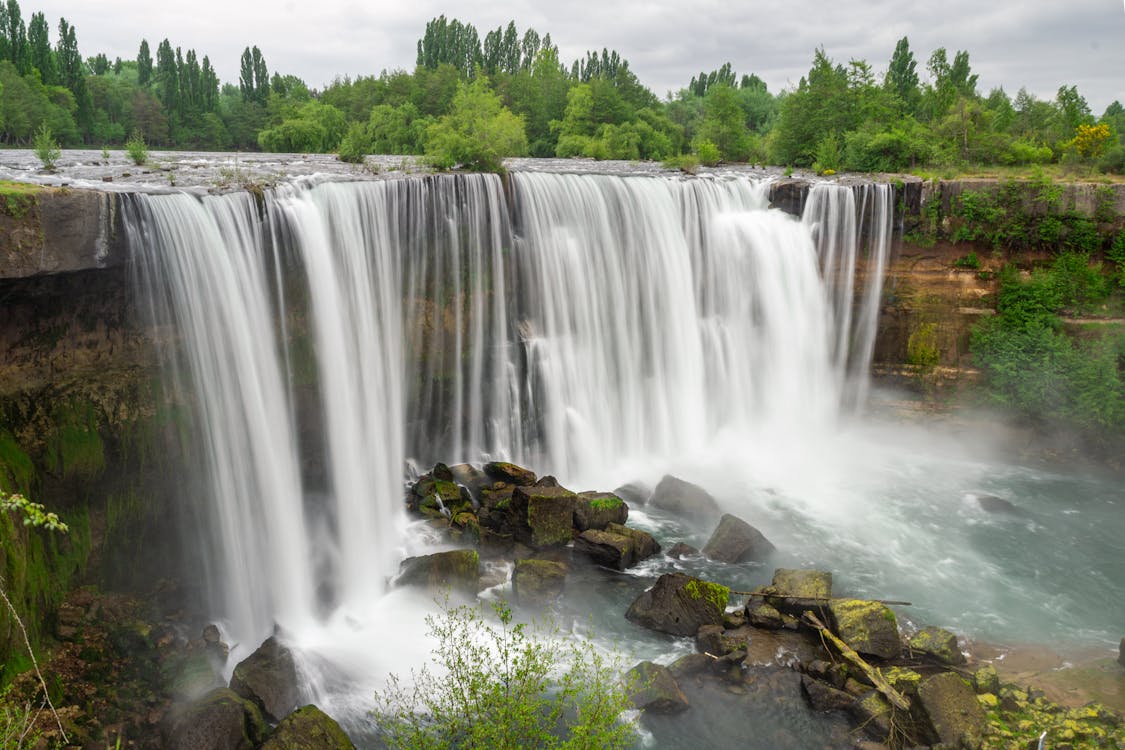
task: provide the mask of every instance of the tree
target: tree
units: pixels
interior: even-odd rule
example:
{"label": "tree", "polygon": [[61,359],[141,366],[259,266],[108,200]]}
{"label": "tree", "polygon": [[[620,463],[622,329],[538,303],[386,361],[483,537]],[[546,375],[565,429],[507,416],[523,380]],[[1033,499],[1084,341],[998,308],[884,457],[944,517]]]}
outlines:
{"label": "tree", "polygon": [[430,635],[438,641],[433,660],[443,674],[438,677],[423,666],[407,688],[392,674],[388,688],[376,695],[378,725],[384,741],[395,750],[436,750],[453,746],[465,750],[513,750],[532,747],[547,750],[589,748],[613,750],[631,747],[635,739],[634,728],[619,718],[631,703],[612,666],[589,644],[576,641],[564,646],[552,633],[536,639],[523,624],[514,624],[511,610],[502,602],[493,605],[498,623],[490,624],[479,610],[469,607],[445,608],[441,615],[426,617]]}
{"label": "tree", "polygon": [[8,44],[8,57],[13,63],[21,75],[25,75],[30,72],[32,66],[29,51],[27,30],[22,19],[20,8],[17,0],[7,0],[6,11],[6,19],[7,25],[6,32]]}
{"label": "tree", "polygon": [[54,51],[51,47],[49,37],[49,26],[43,13],[39,12],[32,15],[28,30],[28,40],[30,65],[39,71],[42,82],[46,85],[51,86],[59,84],[59,73]]}
{"label": "tree", "polygon": [[147,86],[150,82],[152,78],[153,68],[153,60],[147,40],[142,40],[138,53],[137,60],[137,68],[138,84],[141,86]]}
{"label": "tree", "polygon": [[454,98],[450,113],[428,127],[425,136],[425,153],[436,167],[447,169],[457,165],[469,170],[498,172],[503,170],[502,162],[505,157],[526,155],[528,147],[523,119],[503,106],[498,96],[490,90],[487,77],[479,76],[473,81],[462,85]]}
{"label": "tree", "polygon": [[884,85],[897,99],[903,112],[909,114],[916,114],[921,100],[921,92],[919,86],[919,77],[916,70],[917,63],[913,54],[909,47],[908,37],[904,37],[897,42],[884,81]]}

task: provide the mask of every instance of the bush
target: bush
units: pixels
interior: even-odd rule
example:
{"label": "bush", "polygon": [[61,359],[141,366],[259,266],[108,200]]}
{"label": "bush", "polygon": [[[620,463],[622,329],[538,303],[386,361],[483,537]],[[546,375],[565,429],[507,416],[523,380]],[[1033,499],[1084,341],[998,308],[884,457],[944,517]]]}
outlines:
{"label": "bush", "polygon": [[1105,300],[1108,295],[1108,286],[1101,270],[1101,262],[1091,264],[1089,255],[1081,252],[1064,252],[1056,258],[1046,278],[1046,282],[1053,287],[1055,300],[1060,307],[1079,313],[1085,313]]}
{"label": "bush", "polygon": [[370,150],[371,144],[366,127],[360,123],[353,123],[350,127],[340,143],[337,156],[340,161],[356,164],[362,163],[365,157]]}
{"label": "bush", "polygon": [[702,138],[696,138],[692,144],[695,155],[698,157],[699,162],[707,166],[715,166],[721,161],[721,154],[718,146],[709,140]]}
{"label": "bush", "polygon": [[492,605],[499,622],[489,623],[480,609],[463,605],[426,618],[430,635],[439,641],[432,659],[443,674],[436,675],[424,667],[413,675],[413,685],[406,687],[392,674],[387,689],[377,695],[374,717],[388,747],[412,750],[456,747],[465,750],[514,750],[518,748],[626,748],[632,746],[635,730],[618,718],[631,704],[613,669],[586,643],[561,644],[552,632],[542,639],[533,638],[522,624],[513,624],[512,611],[502,602]]}
{"label": "bush", "polygon": [[61,150],[58,143],[54,138],[51,129],[47,124],[43,122],[35,135],[33,146],[34,153],[41,162],[45,170],[53,170],[58,160],[61,156]]}
{"label": "bush", "polygon": [[144,165],[148,158],[148,148],[142,135],[139,131],[134,131],[132,135],[126,143],[125,148],[128,157],[138,166]]}
{"label": "bush", "polygon": [[498,95],[490,90],[487,77],[479,76],[472,83],[462,84],[454,98],[450,113],[428,127],[425,134],[425,153],[432,164],[439,169],[448,169],[457,166],[474,171],[503,172],[503,158],[527,155],[528,145],[523,119],[504,107]]}

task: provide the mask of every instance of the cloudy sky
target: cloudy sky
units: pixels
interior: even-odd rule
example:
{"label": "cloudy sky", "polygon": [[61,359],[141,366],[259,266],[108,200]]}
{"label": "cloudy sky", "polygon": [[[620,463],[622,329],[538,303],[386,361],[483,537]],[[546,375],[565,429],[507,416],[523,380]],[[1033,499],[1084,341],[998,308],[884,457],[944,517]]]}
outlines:
{"label": "cloudy sky", "polygon": [[692,75],[730,61],[738,73],[757,72],[774,92],[795,85],[810,66],[815,47],[822,46],[833,60],[866,59],[881,75],[898,38],[908,35],[921,72],[933,48],[967,49],[983,93],[1000,84],[1013,96],[1022,85],[1041,98],[1052,98],[1060,85],[1077,85],[1097,114],[1116,98],[1125,104],[1125,0],[816,0],[554,0],[493,0],[488,3],[442,3],[437,0],[193,0],[189,2],[142,0],[57,0],[37,5],[28,0],[21,4],[25,19],[40,9],[54,29],[60,15],[76,26],[82,54],[134,58],[141,38],[147,38],[153,50],[162,38],[210,57],[223,81],[237,82],[239,56],[246,45],[259,45],[272,71],[296,74],[314,88],[322,87],[338,74],[373,74],[385,69],[413,68],[416,42],[429,19],[441,14],[474,24],[482,34],[513,19],[521,33],[528,27],[550,34],[568,63],[589,49],[615,48],[628,60],[641,81],[661,96],[686,85]]}

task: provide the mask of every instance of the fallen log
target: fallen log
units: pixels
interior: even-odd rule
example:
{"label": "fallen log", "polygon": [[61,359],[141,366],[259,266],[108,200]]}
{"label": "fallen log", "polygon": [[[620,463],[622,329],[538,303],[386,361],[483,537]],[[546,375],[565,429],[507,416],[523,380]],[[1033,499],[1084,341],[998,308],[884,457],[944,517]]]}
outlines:
{"label": "fallen log", "polygon": [[862,671],[875,687],[888,701],[891,705],[900,710],[909,712],[910,708],[909,700],[887,682],[882,676],[879,670],[869,664],[856,652],[840,639],[811,611],[807,611],[802,618],[809,626],[819,631],[822,636],[830,641],[844,659],[854,666]]}

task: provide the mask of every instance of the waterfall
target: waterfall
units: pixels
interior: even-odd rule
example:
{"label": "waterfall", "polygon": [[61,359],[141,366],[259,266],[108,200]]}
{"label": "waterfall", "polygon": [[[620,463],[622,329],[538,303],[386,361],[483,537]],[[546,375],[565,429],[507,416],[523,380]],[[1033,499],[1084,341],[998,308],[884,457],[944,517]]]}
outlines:
{"label": "waterfall", "polygon": [[[193,393],[209,488],[205,513],[214,605],[240,640],[253,643],[276,624],[291,630],[378,599],[402,551],[400,508],[404,464],[507,458],[571,479],[610,476],[632,460],[659,461],[701,449],[735,431],[783,442],[832,428],[843,406],[862,403],[892,221],[890,186],[816,186],[801,220],[768,208],[769,183],[749,179],[513,173],[507,186],[497,176],[449,175],[375,181],[289,185],[266,194],[258,204],[249,194],[136,196],[126,211],[139,288],[149,297],[153,318],[176,331],[168,372]],[[862,255],[868,255],[866,279],[856,272]]]}

